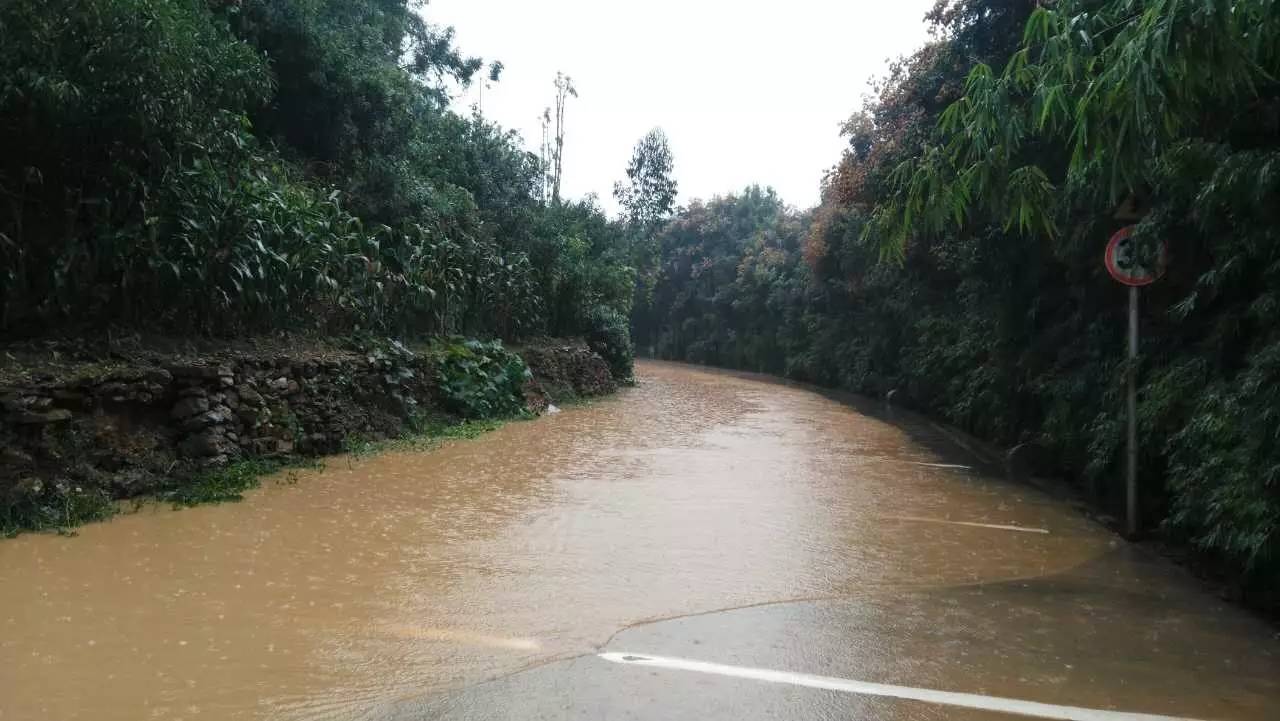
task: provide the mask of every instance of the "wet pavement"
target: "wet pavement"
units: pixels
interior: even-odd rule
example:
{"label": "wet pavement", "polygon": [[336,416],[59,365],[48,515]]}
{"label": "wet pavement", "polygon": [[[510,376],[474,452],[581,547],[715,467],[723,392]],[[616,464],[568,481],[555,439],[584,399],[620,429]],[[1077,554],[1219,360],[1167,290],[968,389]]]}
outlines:
{"label": "wet pavement", "polygon": [[1273,629],[1208,594],[1180,569],[1123,543],[1060,500],[992,476],[937,426],[872,404],[854,405],[759,377],[642,362],[639,385],[614,397],[429,452],[329,459],[325,468],[270,482],[243,503],[179,511],[156,507],[82,530],[76,539],[34,535],[0,543],[0,720],[23,719],[995,719],[1033,717],[1120,721],[1112,712],[1244,721],[1280,718],[1280,642]]}

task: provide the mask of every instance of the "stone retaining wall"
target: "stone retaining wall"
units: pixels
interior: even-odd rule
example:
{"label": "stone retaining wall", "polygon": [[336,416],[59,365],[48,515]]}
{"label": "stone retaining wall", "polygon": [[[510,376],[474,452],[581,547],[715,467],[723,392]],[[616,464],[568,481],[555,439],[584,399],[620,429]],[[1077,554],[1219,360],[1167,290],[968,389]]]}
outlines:
{"label": "stone retaining wall", "polygon": [[[266,358],[247,354],[166,360],[162,357],[123,363],[89,364],[67,371],[27,374],[22,382],[0,385],[0,505],[66,488],[99,489],[116,499],[153,493],[201,470],[241,459],[323,455],[341,451],[347,438],[380,439],[400,435],[412,419],[444,415],[437,394],[435,367],[427,355],[388,356],[329,350],[319,354],[301,350],[296,354]],[[553,341],[520,350],[535,375],[524,391],[529,406],[537,412],[568,395],[591,396],[611,392],[615,386],[604,361],[582,345]]]}

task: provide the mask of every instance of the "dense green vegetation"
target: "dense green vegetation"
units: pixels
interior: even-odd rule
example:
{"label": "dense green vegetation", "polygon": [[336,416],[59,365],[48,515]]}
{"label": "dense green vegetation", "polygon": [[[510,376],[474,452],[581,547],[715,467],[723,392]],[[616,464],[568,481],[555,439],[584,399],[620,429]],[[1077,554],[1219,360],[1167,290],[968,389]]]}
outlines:
{"label": "dense green vegetation", "polygon": [[628,313],[633,290],[620,233],[594,204],[542,200],[546,165],[510,133],[477,116],[465,117],[449,109],[446,89],[487,71],[495,80],[502,67],[462,55],[449,32],[430,26],[416,0],[13,0],[0,8],[0,126],[7,148],[0,160],[0,335],[29,335],[51,327],[109,323],[181,333],[231,334],[300,329],[333,334],[360,332],[418,336],[459,333],[483,336],[588,333],[592,318]]}
{"label": "dense green vegetation", "polygon": [[454,341],[435,350],[436,361],[438,365],[438,385],[447,410],[465,419],[503,418],[519,414],[524,410],[525,402],[522,391],[532,373],[520,356],[504,348],[500,342],[472,341]]}
{"label": "dense green vegetation", "polygon": [[[240,460],[221,468],[206,469],[192,478],[173,483],[173,487],[158,494],[158,498],[170,502],[176,507],[193,507],[198,505],[237,502],[243,500],[245,492],[258,487],[263,477],[282,470],[289,465],[278,459],[249,458]],[[75,518],[64,518],[61,527],[71,527],[80,523]]]}
{"label": "dense green vegetation", "polygon": [[15,502],[8,500],[0,505],[0,538],[15,536],[22,531],[51,531],[64,532],[73,527],[109,518],[117,512],[117,508],[107,493],[99,489],[85,489],[64,483],[52,489],[43,489],[40,481],[30,481],[22,498]]}
{"label": "dense green vegetation", "polygon": [[1168,277],[1143,292],[1139,424],[1147,527],[1223,561],[1261,603],[1274,603],[1280,588],[1280,168],[1280,8],[1273,0],[1066,0],[1057,3],[942,0],[931,14],[936,40],[891,68],[870,105],[844,125],[849,146],[827,179],[820,208],[800,214],[760,188],[686,207],[653,236],[659,250],[653,307],[635,315],[636,344],[660,356],[765,371],[873,395],[896,389],[911,402],[992,441],[1041,445],[1048,470],[1078,481],[1104,508],[1119,509],[1123,494],[1124,290],[1108,277],[1100,262],[1117,206],[1130,197],[1148,210],[1136,231],[1141,242],[1168,241],[1171,257]]}

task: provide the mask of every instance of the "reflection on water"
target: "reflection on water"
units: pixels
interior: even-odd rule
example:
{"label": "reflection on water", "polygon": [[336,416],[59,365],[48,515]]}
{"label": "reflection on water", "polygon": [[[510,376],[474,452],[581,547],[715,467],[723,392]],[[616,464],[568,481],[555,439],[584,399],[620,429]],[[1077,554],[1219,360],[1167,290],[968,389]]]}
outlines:
{"label": "reflection on water", "polygon": [[[639,365],[640,385],[609,399],[425,453],[391,453],[367,459],[331,458],[323,471],[303,471],[295,485],[269,483],[242,504],[184,510],[153,509],[83,529],[79,537],[29,536],[0,543],[0,719],[128,719],[375,718],[397,703],[594,650],[621,629],[648,620],[791,599],[812,598],[892,610],[901,600],[942,595],[955,611],[997,602],[1020,633],[1065,642],[1093,617],[1120,628],[1150,629],[1154,612],[1163,637],[1155,652],[1139,630],[1120,644],[1127,652],[1155,654],[1153,675],[1174,658],[1172,673],[1196,673],[1201,683],[1250,684],[1246,699],[1276,694],[1275,641],[1236,611],[1219,607],[1166,565],[1132,554],[1060,502],[968,469],[974,460],[943,441],[928,424],[897,418],[892,425],[813,392],[746,376],[651,363]],[[983,592],[1043,577],[1087,580],[1092,608],[1065,608],[1061,596]],[[867,629],[832,626],[827,643],[875,645]],[[931,613],[905,602],[901,612],[926,625]],[[1175,662],[1193,651],[1198,665]]]}

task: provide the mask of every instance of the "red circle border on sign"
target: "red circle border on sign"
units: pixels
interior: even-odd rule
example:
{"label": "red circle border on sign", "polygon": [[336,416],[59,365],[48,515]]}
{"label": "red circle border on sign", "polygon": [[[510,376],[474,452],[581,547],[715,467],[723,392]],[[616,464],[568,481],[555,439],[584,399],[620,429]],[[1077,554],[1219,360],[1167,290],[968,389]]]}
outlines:
{"label": "red circle border on sign", "polygon": [[1131,235],[1135,227],[1131,225],[1120,229],[1111,237],[1106,248],[1104,260],[1106,268],[1113,279],[1122,284],[1133,287],[1141,287],[1149,285],[1157,281],[1164,275],[1166,262],[1167,262],[1164,245],[1162,242],[1160,256],[1155,275],[1145,278],[1140,278],[1128,275],[1117,267],[1115,263],[1115,252],[1119,243]]}

